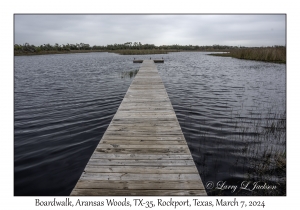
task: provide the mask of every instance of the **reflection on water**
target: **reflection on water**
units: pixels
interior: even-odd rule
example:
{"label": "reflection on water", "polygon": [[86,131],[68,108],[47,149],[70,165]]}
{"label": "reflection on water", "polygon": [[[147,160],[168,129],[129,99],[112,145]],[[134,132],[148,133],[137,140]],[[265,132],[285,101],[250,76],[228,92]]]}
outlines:
{"label": "reflection on water", "polygon": [[132,78],[137,74],[139,69],[135,69],[137,70],[134,70],[122,72],[119,74],[121,78]]}
{"label": "reflection on water", "polygon": [[[204,184],[210,181],[214,183],[214,187],[206,191],[211,195],[240,195],[273,194],[269,191],[261,193],[242,190],[232,191],[216,189],[217,183],[225,182],[229,185],[239,185],[244,181],[259,181],[278,186],[280,195],[285,191],[285,148],[286,144],[285,127],[286,108],[285,65],[208,56],[203,53],[171,53],[164,56],[165,64],[156,64],[163,80],[195,162]],[[15,104],[14,129],[15,133],[14,150],[14,175],[15,195],[69,195],[91,155],[119,106],[140,64],[132,63],[133,57],[104,53],[31,56],[15,57]],[[134,56],[138,59],[149,59],[149,55]],[[156,59],[154,54],[151,59]]]}

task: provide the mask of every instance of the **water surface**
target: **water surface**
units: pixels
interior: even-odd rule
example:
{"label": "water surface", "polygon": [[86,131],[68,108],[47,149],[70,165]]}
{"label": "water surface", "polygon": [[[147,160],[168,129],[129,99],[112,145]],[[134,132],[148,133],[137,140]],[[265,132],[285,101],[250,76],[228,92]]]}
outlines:
{"label": "water surface", "polygon": [[[15,97],[14,104],[14,195],[69,195],[81,174],[86,164],[120,104],[140,64],[131,63],[133,59],[161,59],[161,55],[126,56],[108,53],[83,53],[81,54],[45,55],[35,56],[15,56],[14,93]],[[286,65],[209,56],[204,53],[194,52],[190,53],[171,53],[163,56],[165,60],[165,64],[157,64],[158,70],[163,80],[195,162],[204,184],[210,181],[216,183],[222,181],[233,184],[239,184],[244,180],[260,180],[253,168],[253,164],[257,162],[265,151],[285,151],[285,133],[279,137],[258,135],[258,131],[270,127],[270,123],[285,117],[286,81]],[[271,184],[277,184],[278,176],[264,176],[265,181]],[[219,194],[221,190],[206,189],[210,195]],[[231,191],[221,191],[228,195],[232,195]],[[248,192],[238,192],[241,195]]]}

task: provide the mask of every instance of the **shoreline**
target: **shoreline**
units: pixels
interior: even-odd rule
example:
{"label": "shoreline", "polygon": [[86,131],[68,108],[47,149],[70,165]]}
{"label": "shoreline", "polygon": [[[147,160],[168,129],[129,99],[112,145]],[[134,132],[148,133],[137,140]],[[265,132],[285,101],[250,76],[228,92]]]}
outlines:
{"label": "shoreline", "polygon": [[38,55],[42,55],[59,54],[66,54],[79,53],[83,53],[100,52],[106,52],[108,51],[96,50],[73,50],[69,51],[44,51],[40,52],[26,53],[18,53],[14,52],[14,56],[23,56]]}
{"label": "shoreline", "polygon": [[[73,50],[69,51],[47,51],[28,53],[19,53],[14,52],[14,56],[22,56],[43,55],[62,54],[83,53],[103,52],[110,53],[115,53],[121,55],[139,55],[160,54],[166,54],[174,52],[209,52],[211,53],[206,55],[224,57],[228,57],[240,59],[245,60],[259,61],[271,63],[286,64],[286,60],[269,60],[258,58],[242,58],[238,56],[233,55],[232,53],[224,50],[225,51],[200,51],[198,50],[194,51],[186,50],[188,51],[182,50],[175,51],[173,50],[169,50],[171,51],[165,50],[161,51],[159,50],[155,50],[151,52],[153,50],[139,50],[141,51],[133,50],[126,50],[122,51],[118,50],[114,51],[110,50],[111,51],[95,50]],[[212,53],[214,52],[220,52],[218,53]]]}
{"label": "shoreline", "polygon": [[101,52],[114,53],[121,55],[147,55],[154,54],[166,54],[176,52],[221,52],[225,52],[225,50],[213,50],[215,51],[209,50],[138,50],[134,49],[132,50],[128,49],[126,50],[80,50],[60,51],[50,51],[30,52],[14,52],[14,56],[21,56],[40,55],[59,54],[81,53]]}
{"label": "shoreline", "polygon": [[280,60],[268,60],[258,59],[242,58],[237,57],[229,53],[231,52],[228,52],[228,53],[224,53],[216,54],[215,53],[209,54],[207,55],[215,56],[224,57],[228,57],[244,60],[259,61],[270,63],[286,64],[286,61]]}

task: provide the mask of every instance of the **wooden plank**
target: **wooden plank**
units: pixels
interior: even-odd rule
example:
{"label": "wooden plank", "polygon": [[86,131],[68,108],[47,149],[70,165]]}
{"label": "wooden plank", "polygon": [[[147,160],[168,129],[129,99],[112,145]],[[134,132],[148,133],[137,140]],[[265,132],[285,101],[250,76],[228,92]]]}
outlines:
{"label": "wooden plank", "polygon": [[99,148],[97,147],[94,152],[105,153],[109,153],[128,154],[190,154],[188,147],[184,148],[167,148],[169,149],[157,148],[153,149],[145,148],[125,149],[115,148]]}
{"label": "wooden plank", "polygon": [[[127,140],[126,143],[126,145],[169,145],[182,145],[182,144],[186,145],[186,142],[178,140],[179,141],[175,141],[169,140],[170,141],[165,141],[159,140],[161,141],[149,140]],[[101,140],[100,144],[118,144],[116,145],[124,144],[124,141],[122,140],[107,140],[103,139],[105,140]]]}
{"label": "wooden plank", "polygon": [[140,132],[163,132],[178,133],[182,132],[180,128],[173,126],[174,127],[162,126],[153,125],[152,127],[150,126],[115,126],[111,126],[110,129],[111,132],[129,132],[129,131],[137,133]]}
{"label": "wooden plank", "polygon": [[177,173],[184,174],[198,174],[198,172],[196,168],[192,166],[142,166],[144,167],[138,166],[127,166],[129,165],[123,166],[101,166],[101,167],[93,165],[87,165],[84,171],[84,172],[89,173],[133,173],[137,174],[138,173],[149,174],[153,173],[158,174],[179,174]]}
{"label": "wooden plank", "polygon": [[130,139],[136,139],[145,137],[149,137],[153,138],[154,137],[159,138],[163,138],[164,136],[169,137],[173,136],[176,141],[177,135],[175,135],[179,133],[171,133],[167,132],[163,133],[164,132],[154,133],[136,133],[130,132],[132,133],[124,132],[120,132],[118,133],[110,131],[111,132],[107,132],[104,137],[106,139],[114,139],[118,137],[120,137],[121,134],[123,139],[124,138],[126,137]]}
{"label": "wooden plank", "polygon": [[173,123],[172,125],[168,125],[162,126],[164,124],[158,124],[152,123],[154,124],[144,125],[146,124],[140,125],[140,124],[122,125],[123,124],[119,125],[110,124],[109,129],[110,130],[129,130],[127,129],[133,130],[131,129],[138,130],[150,130],[154,129],[161,130],[171,130],[175,129],[176,130],[180,130],[181,132],[181,128],[180,128],[177,123]]}
{"label": "wooden plank", "polygon": [[157,106],[172,107],[170,103],[165,101],[163,102],[157,102],[149,101],[148,103],[132,102],[133,101],[129,102],[125,102],[125,101],[119,106],[123,108],[124,107],[137,107],[135,106],[142,107],[153,107]]}
{"label": "wooden plank", "polygon": [[154,129],[151,131],[119,131],[107,131],[106,136],[108,135],[117,136],[115,135],[130,136],[132,137],[137,136],[156,136],[171,135],[182,134],[178,131],[173,131],[175,132],[169,131],[157,131]]}
{"label": "wooden plank", "polygon": [[139,180],[131,181],[110,181],[92,180],[80,181],[77,183],[76,188],[79,189],[105,189],[126,190],[124,189],[133,190],[143,189],[154,190],[173,190],[177,189],[181,190],[185,189],[192,190],[204,190],[203,185],[199,185],[199,182],[194,180],[174,181],[169,180],[159,181],[147,180],[143,181]]}
{"label": "wooden plank", "polygon": [[123,136],[111,135],[103,134],[105,135],[101,138],[107,140],[113,139],[111,140],[125,140],[123,141],[130,140],[154,140],[158,141],[161,140],[165,141],[172,140],[184,140],[184,139],[183,135],[175,135],[153,136],[155,135],[149,136]]}
{"label": "wooden plank", "polygon": [[162,113],[148,113],[144,112],[146,113],[125,112],[118,112],[115,116],[116,119],[121,118],[125,119],[134,118],[132,119],[144,118],[153,119],[151,118],[160,119],[168,119],[170,118],[175,120],[176,118],[177,120],[175,113],[166,113],[168,112]]}
{"label": "wooden plank", "polygon": [[178,160],[192,159],[192,157],[190,155],[186,154],[186,155],[168,154],[164,154],[160,155],[156,154],[111,154],[93,153],[92,157],[91,155],[91,159],[94,158],[94,159],[98,158],[105,159],[103,158],[110,159],[138,159],[142,160],[143,159],[150,160],[150,159],[154,160],[158,160],[165,159],[165,160],[170,159],[180,159]]}
{"label": "wooden plank", "polygon": [[125,144],[106,144],[102,143],[98,145],[97,148],[104,148],[102,149],[110,148],[127,149],[137,149],[135,148],[142,149],[182,149],[186,148],[187,145],[186,144],[174,145],[170,144],[164,145],[156,145],[154,144],[150,145],[146,145],[138,144],[140,145],[132,144],[129,145]]}
{"label": "wooden plank", "polygon": [[146,119],[144,118],[151,119],[163,119],[161,120],[168,119],[175,120],[177,119],[175,114],[173,113],[167,113],[163,114],[155,113],[157,114],[145,113],[137,113],[139,114],[133,113],[122,113],[120,112],[116,114],[114,118],[117,119],[119,118],[124,119],[128,119],[132,118],[135,119],[141,118]]}
{"label": "wooden plank", "polygon": [[178,173],[172,174],[164,174],[150,173],[146,174],[136,173],[86,173],[84,172],[81,177],[81,180],[132,180],[182,180],[197,180],[201,182],[199,175],[199,174],[192,173],[194,174],[182,174]]}
{"label": "wooden plank", "polygon": [[205,189],[188,147],[167,93],[153,61],[144,61],[131,84],[110,124],[86,166],[79,180],[73,190],[71,194],[79,196],[83,195],[108,196],[120,195],[124,196],[135,195],[141,196],[184,195],[206,195]]}
{"label": "wooden plank", "polygon": [[170,126],[174,126],[178,127],[179,125],[178,121],[174,121],[174,118],[148,118],[148,120],[146,121],[142,118],[143,119],[137,118],[125,118],[117,117],[119,118],[114,117],[114,121],[109,125],[113,125],[117,124],[126,126],[128,124],[132,124],[138,126],[140,126],[139,125],[144,127],[151,126],[164,126],[162,125]]}
{"label": "wooden plank", "polygon": [[98,159],[90,159],[87,165],[87,166],[91,165],[104,166],[194,166],[194,162],[192,159],[188,160],[177,160],[179,159],[173,160],[147,160],[141,159],[143,160],[135,159],[127,159],[121,160],[117,159],[102,159],[96,158]]}
{"label": "wooden plank", "polygon": [[120,124],[122,125],[116,125],[112,124],[109,126],[109,130],[114,131],[122,131],[126,130],[143,131],[153,130],[162,131],[181,131],[181,129],[178,125],[177,123],[173,123],[173,125],[165,125],[161,122],[160,124],[156,124],[156,123],[145,125],[146,124],[140,125],[141,124],[133,125],[135,124],[129,125],[124,124],[126,125]]}
{"label": "wooden plank", "polygon": [[96,189],[74,189],[71,195],[74,196],[109,196],[107,195],[114,196],[159,196],[157,195],[164,196],[205,196],[207,191],[203,190],[185,190],[187,189],[181,190],[169,190],[171,189],[163,190],[146,190],[142,189],[128,190],[129,189],[121,190],[101,189],[102,190]]}
{"label": "wooden plank", "polygon": [[147,116],[145,115],[169,115],[176,116],[174,111],[170,109],[168,110],[152,111],[147,111],[149,110],[143,111],[132,110],[130,111],[122,111],[118,110],[118,114],[121,114],[126,116],[127,115],[136,115],[138,116],[143,115]]}
{"label": "wooden plank", "polygon": [[[128,106],[126,107],[122,106],[118,111],[122,112],[126,111],[124,112],[142,112],[140,111],[149,112],[158,112],[162,111],[167,112],[171,112],[173,111],[169,105],[169,107],[163,106]],[[134,111],[131,110],[134,109]]]}
{"label": "wooden plank", "polygon": [[[178,173],[185,174],[196,174],[199,172],[194,168],[196,167],[188,166],[175,166],[177,167],[169,166],[143,166],[145,167],[137,166],[101,166],[101,167],[93,165],[87,165],[84,171],[84,172],[89,173],[102,173],[122,173],[130,174],[128,173],[143,174],[180,174]],[[185,171],[180,171],[183,170]]]}

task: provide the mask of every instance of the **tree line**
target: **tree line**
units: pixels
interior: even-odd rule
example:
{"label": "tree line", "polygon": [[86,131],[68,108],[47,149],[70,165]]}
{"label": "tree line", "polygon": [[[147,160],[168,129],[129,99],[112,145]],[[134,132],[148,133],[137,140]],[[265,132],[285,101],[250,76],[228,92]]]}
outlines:
{"label": "tree line", "polygon": [[[14,53],[34,53],[55,51],[58,52],[64,52],[80,50],[83,51],[103,51],[126,50],[154,50],[177,51],[210,51],[227,50],[243,48],[247,48],[248,47],[240,46],[214,45],[201,46],[197,45],[180,45],[176,44],[172,45],[163,45],[157,46],[153,44],[143,44],[140,42],[127,42],[123,44],[110,44],[105,46],[95,45],[92,46],[88,44],[83,43],[69,44],[69,43],[60,45],[62,44],[55,43],[54,45],[46,44],[41,45],[37,46],[26,43],[22,45],[20,44],[14,44]],[[275,47],[284,47],[282,46],[272,46]]]}

